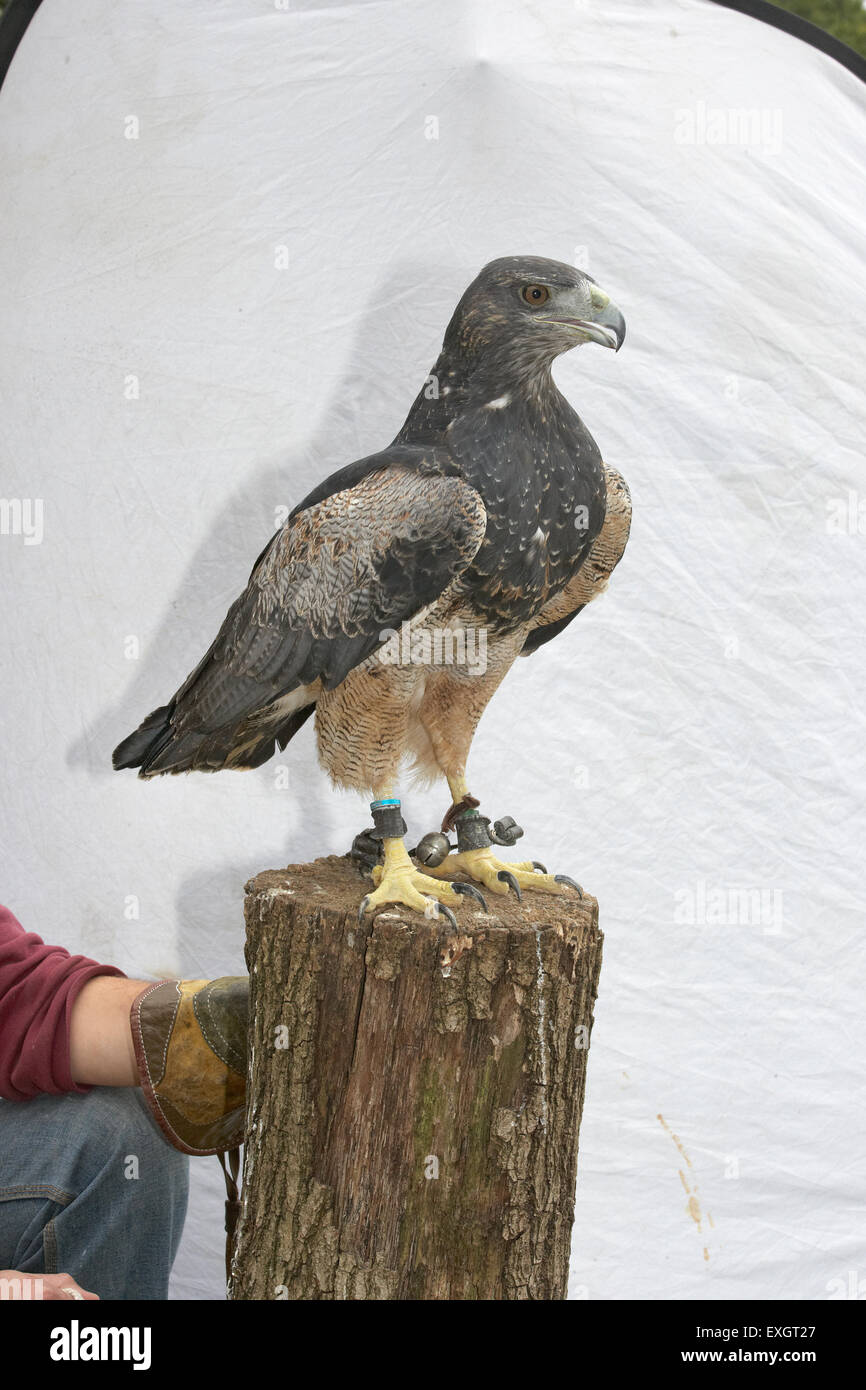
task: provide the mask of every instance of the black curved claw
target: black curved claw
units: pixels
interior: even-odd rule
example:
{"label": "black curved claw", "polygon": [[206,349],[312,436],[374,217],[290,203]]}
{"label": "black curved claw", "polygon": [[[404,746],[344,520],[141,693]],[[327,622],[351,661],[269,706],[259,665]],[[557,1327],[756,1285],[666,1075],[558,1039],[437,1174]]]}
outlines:
{"label": "black curved claw", "polygon": [[480,902],[485,913],[487,913],[488,909],[485,898],[480,891],[475,885],[461,881],[455,881],[450,884],[452,889],[455,893],[474,897]]}
{"label": "black curved claw", "polygon": [[564,884],[577,890],[579,896],[582,900],[584,895],[582,887],[578,883],[568,876],[559,874],[561,875],[555,875],[555,882]]}
{"label": "black curved claw", "polygon": [[547,870],[545,865],[539,861],[532,860],[532,868],[546,875]]}
{"label": "black curved claw", "polygon": [[508,887],[514,891],[517,897],[518,901],[522,901],[522,894],[519,883],[512,873],[506,870],[502,870],[497,875],[499,880],[508,884]]}
{"label": "black curved claw", "polygon": [[369,899],[370,895],[366,895],[361,902],[358,912],[358,918],[359,924],[363,924],[365,912]]}
{"label": "black curved claw", "polygon": [[455,930],[458,928],[457,920],[452,910],[445,904],[437,900],[438,916],[444,916]]}

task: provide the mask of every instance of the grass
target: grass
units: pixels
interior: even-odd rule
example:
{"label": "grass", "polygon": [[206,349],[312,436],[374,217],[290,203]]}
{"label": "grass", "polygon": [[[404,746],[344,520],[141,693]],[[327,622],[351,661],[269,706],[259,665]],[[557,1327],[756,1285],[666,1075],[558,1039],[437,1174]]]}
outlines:
{"label": "grass", "polygon": [[[866,0],[778,0],[778,6],[798,15],[830,33],[862,55],[866,57]],[[8,0],[0,0],[0,15],[6,6]]]}

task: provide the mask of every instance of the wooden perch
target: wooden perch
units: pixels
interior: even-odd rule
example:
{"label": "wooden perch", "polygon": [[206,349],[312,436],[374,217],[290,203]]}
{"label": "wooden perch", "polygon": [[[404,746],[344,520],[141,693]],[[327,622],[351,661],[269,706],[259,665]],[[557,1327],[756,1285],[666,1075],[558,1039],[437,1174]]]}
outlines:
{"label": "wooden perch", "polygon": [[393,907],[359,924],[356,912],[366,884],[350,860],[332,857],[261,874],[246,885],[247,960],[251,978],[251,1049],[242,1210],[229,1288],[233,1299],[563,1299],[566,1292],[587,1053],[603,947],[595,899],[524,894],[523,899],[488,896],[489,916],[470,901],[458,911],[459,929]]}

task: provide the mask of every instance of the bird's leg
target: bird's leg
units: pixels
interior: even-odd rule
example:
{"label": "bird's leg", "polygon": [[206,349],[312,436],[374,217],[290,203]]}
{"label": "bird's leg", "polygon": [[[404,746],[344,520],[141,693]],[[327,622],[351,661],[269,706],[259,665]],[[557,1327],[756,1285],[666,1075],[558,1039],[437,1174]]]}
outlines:
{"label": "bird's leg", "polygon": [[583,890],[574,880],[564,875],[550,875],[539,861],[506,862],[493,853],[492,845],[512,845],[524,832],[509,816],[491,826],[489,818],[481,815],[477,809],[480,803],[470,795],[463,773],[447,776],[453,802],[442,823],[442,831],[457,830],[457,850],[439,863],[425,865],[426,874],[439,878],[451,878],[455,872],[461,871],[493,892],[503,894],[512,889],[520,898],[522,889],[560,894],[572,887],[582,898]]}
{"label": "bird's leg", "polygon": [[[420,871],[410,858],[403,839],[405,828],[399,800],[392,796],[389,788],[378,794],[371,806],[375,829],[381,837],[384,862],[372,868],[372,877],[376,886],[373,892],[364,897],[359,909],[359,919],[386,904],[400,904],[430,917],[445,916],[456,929],[457,922],[450,907],[460,905],[467,890],[467,884],[439,883]],[[478,890],[473,888],[470,895],[480,899],[482,906],[486,906]]]}

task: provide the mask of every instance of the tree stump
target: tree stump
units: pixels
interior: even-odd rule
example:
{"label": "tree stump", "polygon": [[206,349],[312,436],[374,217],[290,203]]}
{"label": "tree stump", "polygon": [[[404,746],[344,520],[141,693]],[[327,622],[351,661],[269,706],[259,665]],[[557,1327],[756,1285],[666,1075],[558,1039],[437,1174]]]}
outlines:
{"label": "tree stump", "polygon": [[595,899],[525,893],[523,900],[488,896],[489,916],[470,900],[458,912],[459,930],[394,907],[358,924],[357,908],[367,883],[349,859],[332,857],[261,874],[246,885],[247,960],[251,979],[250,1066],[242,1206],[229,1289],[233,1299],[564,1299],[574,1211],[579,1124],[602,945]]}

